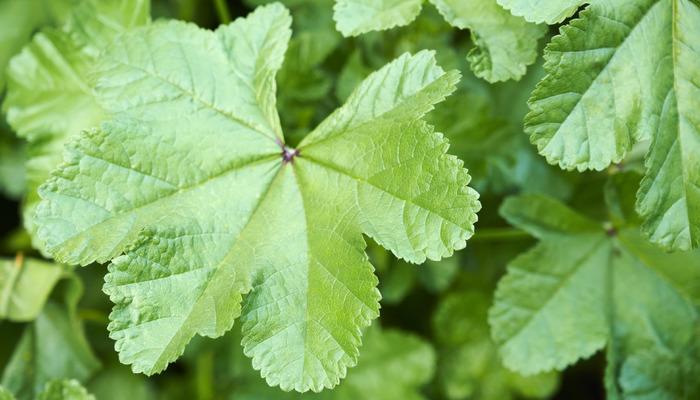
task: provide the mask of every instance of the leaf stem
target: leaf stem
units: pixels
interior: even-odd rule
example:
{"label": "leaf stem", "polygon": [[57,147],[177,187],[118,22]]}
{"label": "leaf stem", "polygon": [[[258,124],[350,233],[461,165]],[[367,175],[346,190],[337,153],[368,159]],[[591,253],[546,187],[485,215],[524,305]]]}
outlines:
{"label": "leaf stem", "polygon": [[226,0],[213,0],[215,7],[217,16],[219,20],[222,24],[227,24],[232,21],[230,12]]}
{"label": "leaf stem", "polygon": [[477,229],[474,236],[471,240],[474,241],[490,241],[513,240],[523,240],[531,237],[531,235],[524,231],[516,228],[491,228]]}

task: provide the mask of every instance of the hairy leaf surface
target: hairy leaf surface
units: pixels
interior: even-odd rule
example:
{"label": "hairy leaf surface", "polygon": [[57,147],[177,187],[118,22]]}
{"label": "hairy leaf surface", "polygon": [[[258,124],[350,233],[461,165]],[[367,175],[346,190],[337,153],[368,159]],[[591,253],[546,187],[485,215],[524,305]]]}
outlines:
{"label": "hairy leaf surface", "polygon": [[697,111],[700,107],[700,6],[692,0],[615,0],[607,2],[594,2],[556,36],[545,50],[547,76],[540,83],[529,101],[531,111],[525,120],[526,130],[539,151],[551,163],[567,169],[602,169],[623,159],[634,143],[651,139],[651,147],[646,157],[646,174],[638,194],[637,210],[645,219],[643,229],[652,241],[672,250],[686,250],[700,245],[700,119]]}
{"label": "hairy leaf surface", "polygon": [[109,328],[123,362],[132,364],[134,371],[150,374],[161,371],[181,354],[193,335],[221,336],[241,314],[244,350],[269,383],[286,390],[315,391],[334,386],[357,361],[362,328],[378,315],[378,293],[373,268],[364,252],[363,232],[401,257],[414,263],[449,256],[471,236],[479,205],[476,192],[468,187],[469,177],[458,160],[445,154],[448,143],[420,118],[453,91],[459,74],[441,70],[431,53],[406,54],[368,77],[343,105],[293,149],[286,146],[275,107],[275,73],[280,67],[290,34],[291,19],[286,9],[274,3],[213,32],[180,22],[157,23],[119,38],[106,58],[97,88],[102,104],[114,118],[72,143],[65,163],[40,191],[44,200],[38,209],[39,233],[53,256],[70,264],[111,261],[104,289],[115,303]]}

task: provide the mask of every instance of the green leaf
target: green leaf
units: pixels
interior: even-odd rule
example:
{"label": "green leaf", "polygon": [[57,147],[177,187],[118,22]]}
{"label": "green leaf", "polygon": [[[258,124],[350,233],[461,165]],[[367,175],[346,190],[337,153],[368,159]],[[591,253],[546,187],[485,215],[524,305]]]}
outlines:
{"label": "green leaf", "polygon": [[[17,134],[29,142],[27,168],[27,193],[23,207],[24,224],[30,233],[36,233],[32,215],[39,200],[37,189],[49,176],[50,171],[59,165],[62,158],[63,147],[69,138],[99,123],[103,117],[103,111],[97,102],[94,92],[94,71],[101,54],[114,36],[135,26],[148,22],[150,2],[146,0],[85,0],[74,6],[62,29],[48,28],[37,34],[21,53],[12,59],[8,68],[8,93],[3,105],[8,121]],[[34,246],[43,250],[43,244],[34,239]]]}
{"label": "green leaf", "polygon": [[47,383],[43,391],[37,397],[38,400],[95,400],[95,397],[89,394],[85,388],[76,380],[52,380]]}
{"label": "green leaf", "polygon": [[491,301],[487,294],[474,290],[461,290],[442,297],[433,316],[433,325],[438,347],[438,380],[442,393],[449,399],[461,399],[470,398],[486,400],[505,400],[523,397],[532,398],[549,398],[557,388],[559,380],[557,373],[546,373],[526,377],[505,369],[498,356],[497,349],[490,338],[487,320],[487,311]]}
{"label": "green leaf", "polygon": [[471,50],[467,57],[474,72],[477,76],[491,82],[497,82],[512,79],[519,79],[526,73],[526,67],[534,62],[537,56],[538,40],[545,34],[545,26],[532,24],[519,17],[513,15],[497,4],[496,0],[430,0],[450,24],[460,29],[469,29],[476,47]]}
{"label": "green leaf", "polygon": [[47,382],[56,379],[75,379],[83,381],[89,378],[100,366],[85,338],[81,324],[76,314],[76,306],[82,292],[82,286],[76,277],[61,281],[50,300],[46,302],[42,311],[31,324],[27,326],[19,342],[14,350],[13,356],[5,367],[0,383],[17,396],[20,400],[37,398]]}
{"label": "green leaf", "polygon": [[14,260],[0,260],[0,319],[8,319],[12,321],[30,321],[36,318],[41,311],[51,291],[64,272],[63,268],[57,265],[37,260],[19,257]]}
{"label": "green leaf", "polygon": [[538,23],[556,24],[561,22],[575,13],[580,6],[587,2],[586,0],[497,0],[499,5],[508,10],[514,15],[522,17],[529,22]]}
{"label": "green leaf", "polygon": [[269,383],[285,390],[315,391],[334,386],[357,361],[362,329],[377,316],[379,296],[373,269],[364,252],[363,232],[399,256],[414,263],[449,256],[471,236],[479,205],[476,192],[466,186],[470,178],[458,160],[445,154],[448,143],[420,118],[452,91],[459,74],[441,70],[430,51],[401,57],[368,77],[342,106],[306,137],[297,150],[286,147],[275,107],[275,73],[280,67],[290,34],[288,10],[274,3],[213,32],[180,22],[158,23],[118,38],[105,60],[98,88],[101,102],[115,118],[82,136],[70,146],[66,162],[40,190],[43,200],[37,210],[40,236],[56,259],[81,264],[112,260],[104,289],[115,304],[109,328],[122,360],[138,372],[156,373],[178,357],[194,334],[217,338],[229,329],[241,313],[244,349]]}
{"label": "green leaf", "polygon": [[644,393],[657,393],[662,398],[693,398],[700,395],[700,386],[695,379],[686,379],[700,371],[700,350],[696,340],[700,322],[698,315],[700,260],[698,252],[667,254],[655,248],[641,237],[637,226],[628,224],[618,225],[597,223],[550,199],[532,195],[509,198],[500,211],[508,221],[540,238],[539,244],[510,263],[507,274],[499,284],[489,316],[493,336],[507,367],[526,374],[563,368],[581,358],[585,358],[607,345],[609,354],[609,367],[613,374],[611,387],[620,389],[625,397],[633,398]]}
{"label": "green leaf", "polygon": [[5,0],[0,3],[0,93],[4,92],[5,84],[5,69],[11,57],[15,55],[30,38],[34,30],[39,26],[44,23],[46,19],[45,10],[43,6],[44,0]]}
{"label": "green leaf", "polygon": [[234,390],[232,398],[243,400],[255,400],[259,399],[278,400],[294,399],[311,400],[352,400],[359,399],[390,400],[397,399],[416,400],[425,399],[420,393],[420,388],[431,380],[435,366],[435,354],[430,344],[424,340],[412,334],[394,329],[384,329],[374,326],[364,332],[364,344],[357,366],[348,372],[348,377],[334,389],[320,393],[306,393],[302,395],[284,392],[266,385],[249,365],[249,360],[245,359],[238,349],[238,343],[231,342],[231,366],[226,369],[233,372]]}
{"label": "green leaf", "polygon": [[333,19],[335,20],[337,28],[344,36],[355,36],[372,31],[383,30],[389,29],[394,27],[407,25],[415,19],[421,11],[423,0],[339,0],[335,2]]}
{"label": "green leaf", "polygon": [[545,50],[545,68],[548,74],[540,83],[529,101],[531,111],[524,121],[532,142],[549,162],[566,169],[602,169],[613,163],[620,162],[635,143],[651,138],[651,148],[646,158],[646,176],[639,191],[637,210],[645,219],[643,229],[652,241],[668,249],[685,250],[698,246],[700,239],[700,122],[697,111],[700,106],[700,40],[700,5],[689,0],[616,0],[604,3],[595,2],[581,13],[580,17],[561,29],[561,35],[555,37]]}

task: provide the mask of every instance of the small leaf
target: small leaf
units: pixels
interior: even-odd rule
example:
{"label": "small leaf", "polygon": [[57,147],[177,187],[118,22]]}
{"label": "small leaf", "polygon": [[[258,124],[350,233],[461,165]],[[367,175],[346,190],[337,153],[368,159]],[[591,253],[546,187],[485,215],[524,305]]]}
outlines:
{"label": "small leaf", "polygon": [[383,30],[406,25],[413,21],[418,15],[422,7],[423,0],[338,0],[335,5],[333,18],[336,22],[338,30],[345,36],[355,36],[372,31]]}
{"label": "small leaf", "polygon": [[64,269],[57,265],[37,260],[19,257],[15,260],[0,260],[0,319],[8,319],[12,321],[30,321],[36,318],[41,311],[48,297],[54,286],[63,275]]}
{"label": "small leaf", "polygon": [[519,17],[514,16],[497,4],[495,0],[430,0],[450,24],[460,29],[469,29],[476,46],[467,56],[472,69],[477,76],[491,82],[497,82],[512,79],[519,79],[526,73],[526,67],[535,61],[537,54],[538,40],[545,34],[545,26],[532,24]]}
{"label": "small leaf", "polygon": [[95,400],[95,397],[89,394],[85,388],[76,380],[52,380],[47,383],[43,391],[37,397],[38,400]]}

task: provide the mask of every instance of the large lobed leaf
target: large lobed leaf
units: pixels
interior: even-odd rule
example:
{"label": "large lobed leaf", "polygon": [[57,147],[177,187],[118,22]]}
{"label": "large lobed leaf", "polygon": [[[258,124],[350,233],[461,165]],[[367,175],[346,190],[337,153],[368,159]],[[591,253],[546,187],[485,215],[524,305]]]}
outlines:
{"label": "large lobed leaf", "polygon": [[459,74],[441,70],[430,51],[403,56],[368,77],[347,100],[294,150],[286,147],[275,107],[275,73],[280,67],[290,34],[291,19],[286,9],[274,3],[213,32],[180,22],[158,23],[118,38],[104,60],[97,86],[100,102],[113,118],[72,143],[65,162],[39,191],[43,199],[36,213],[40,236],[53,256],[70,264],[111,261],[104,289],[115,303],[109,328],[123,362],[132,364],[134,371],[153,374],[178,357],[194,334],[216,337],[227,331],[241,314],[244,350],[269,383],[286,390],[315,391],[334,386],[357,361],[362,329],[379,313],[377,281],[365,252],[364,232],[402,258],[416,262],[448,256],[471,236],[479,205],[476,192],[468,187],[469,177],[458,160],[445,154],[447,142],[420,118],[453,91]]}
{"label": "large lobed leaf", "polygon": [[651,146],[646,158],[646,173],[638,194],[637,211],[646,219],[642,229],[653,242],[672,250],[686,250],[700,245],[700,117],[697,111],[700,105],[700,4],[690,0],[616,0],[605,2],[594,2],[556,36],[545,50],[545,68],[548,74],[540,83],[529,101],[531,111],[524,122],[532,141],[549,162],[567,169],[602,169],[613,163],[620,162],[635,143],[651,139]]}
{"label": "large lobed leaf", "polygon": [[[495,303],[489,314],[493,337],[498,345],[505,364],[516,371],[528,374],[563,368],[581,358],[587,357],[607,345],[608,359],[608,395],[614,398],[618,394],[631,398],[652,393],[655,398],[694,398],[700,395],[700,386],[694,378],[700,370],[700,351],[696,339],[700,324],[698,317],[700,278],[700,264],[697,252],[668,254],[655,248],[640,236],[637,225],[613,214],[613,223],[603,224],[590,220],[554,200],[533,195],[507,199],[501,211],[503,216],[516,226],[526,230],[541,240],[539,244],[513,261],[497,289]],[[614,191],[609,188],[608,196],[611,210],[625,209],[618,206]]]}

